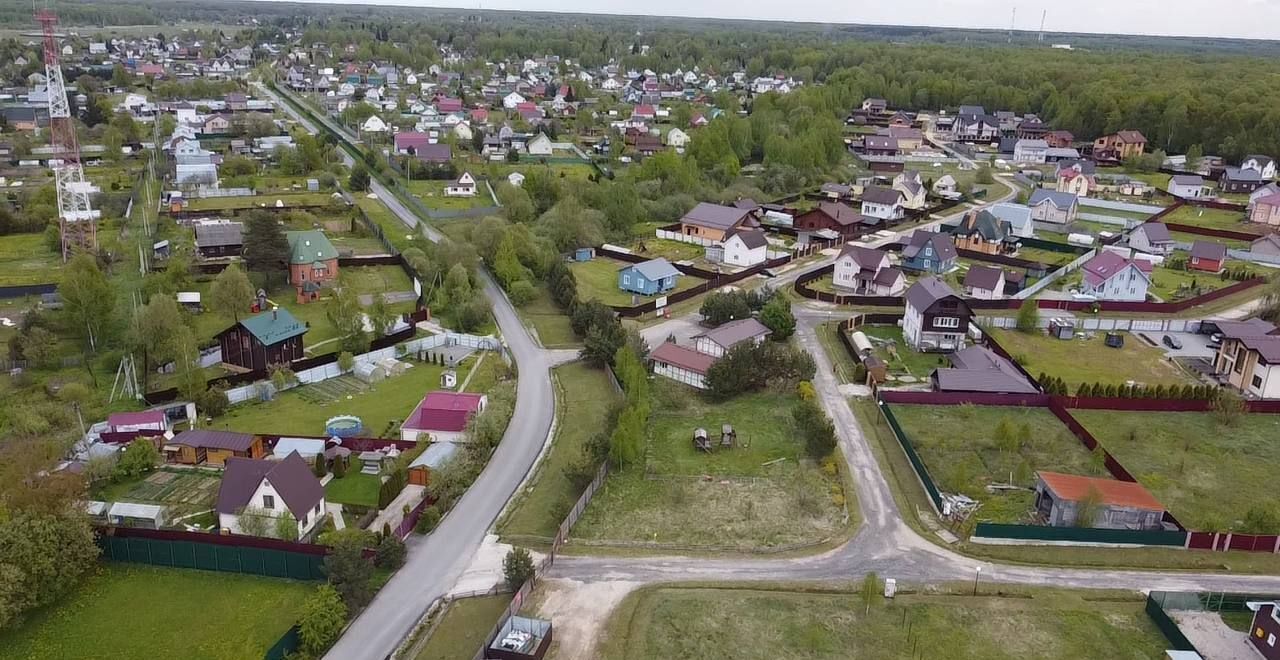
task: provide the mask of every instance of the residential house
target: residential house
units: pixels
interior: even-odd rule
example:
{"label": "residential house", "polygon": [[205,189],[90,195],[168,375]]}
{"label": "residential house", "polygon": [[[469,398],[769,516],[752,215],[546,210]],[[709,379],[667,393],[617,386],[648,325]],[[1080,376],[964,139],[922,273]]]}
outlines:
{"label": "residential house", "polygon": [[1249,252],[1253,255],[1269,257],[1274,257],[1270,261],[1273,263],[1280,261],[1280,237],[1273,233],[1262,237],[1251,242]]}
{"label": "residential house", "polygon": [[326,285],[337,280],[339,272],[338,252],[321,230],[306,230],[285,232],[290,247],[289,264],[289,281],[295,288],[297,303],[304,303],[318,299],[320,291]]}
{"label": "residential house", "polygon": [[862,102],[861,107],[862,110],[873,114],[884,114],[887,110],[887,102],[885,99],[877,98],[867,98]]}
{"label": "residential house", "polygon": [[477,184],[473,176],[468,172],[464,172],[458,179],[448,182],[446,185],[444,193],[446,197],[474,197],[477,193],[478,189]]}
{"label": "residential house", "polygon": [[526,102],[526,98],[517,92],[513,91],[503,97],[502,102],[503,107],[508,110],[515,110],[519,104]]}
{"label": "residential house", "polygon": [[1019,248],[1018,237],[1012,234],[1008,224],[986,210],[969,211],[951,234],[956,248],[994,255],[1011,255],[1016,253]]}
{"label": "residential house", "polygon": [[961,110],[955,118],[952,129],[954,140],[963,142],[988,143],[997,141],[1001,136],[999,119],[984,113],[982,108],[977,106],[961,106]]}
{"label": "residential house", "polygon": [[892,266],[887,252],[846,242],[834,264],[833,283],[836,288],[850,291],[856,295],[879,296],[900,296],[906,288],[906,278],[902,271]]}
{"label": "residential house", "polygon": [[1243,321],[1214,321],[1223,338],[1214,359],[1214,374],[1219,381],[1235,388],[1251,398],[1272,399],[1280,398],[1280,332],[1274,324],[1256,318]]}
{"label": "residential house", "polygon": [[710,355],[670,342],[664,342],[649,354],[649,358],[655,375],[660,375],[699,389],[706,389],[705,376],[716,359]]}
{"label": "residential house", "polygon": [[825,183],[820,186],[820,193],[831,201],[837,201],[850,199],[852,195],[852,187],[846,184],[830,183]]}
{"label": "residential house", "polygon": [[703,240],[704,244],[708,242],[723,242],[730,230],[756,228],[760,226],[753,209],[743,209],[703,202],[698,204],[680,219],[681,233],[685,236]]}
{"label": "residential house", "polygon": [[1046,132],[1043,138],[1050,148],[1070,148],[1074,141],[1074,135],[1068,131],[1064,130],[1053,130]]}
{"label": "residential house", "polygon": [[393,141],[394,149],[397,154],[406,155],[416,154],[419,149],[431,143],[431,137],[427,133],[414,131],[403,131],[395,134]]}
{"label": "residential house", "polygon": [[644,133],[636,136],[632,143],[635,152],[641,156],[650,156],[662,151],[663,147],[661,138],[655,135]]}
{"label": "residential house", "polygon": [[551,156],[553,152],[552,143],[549,137],[540,132],[525,144],[525,151],[532,156]]}
{"label": "residential house", "polygon": [[878,186],[866,186],[863,191],[861,203],[861,214],[882,221],[889,221],[901,219],[904,215],[904,208],[902,204],[902,193],[895,189]]}
{"label": "residential house", "polygon": [[222,466],[231,458],[259,459],[265,457],[265,448],[261,437],[245,433],[204,429],[193,429],[181,432],[165,442],[161,450],[167,462],[191,465],[205,464],[215,466]]}
{"label": "residential house", "polygon": [[868,156],[897,156],[900,151],[897,139],[892,137],[878,135],[874,136],[868,135],[863,138],[863,151]]}
{"label": "residential house", "polygon": [[1013,155],[1014,161],[1018,163],[1044,163],[1048,146],[1047,141],[1040,139],[1020,139],[1015,143]]}
{"label": "residential house", "polygon": [[681,273],[666,259],[660,257],[639,263],[627,265],[618,271],[618,287],[623,291],[641,295],[659,295],[675,288]]}
{"label": "residential house", "polygon": [[361,125],[360,129],[362,133],[383,133],[388,132],[389,128],[385,121],[380,117],[376,115],[372,115],[365,120]]}
{"label": "residential house", "polygon": [[298,320],[286,309],[274,309],[242,319],[217,335],[223,362],[236,368],[255,371],[263,370],[272,365],[287,365],[304,357],[302,338],[308,327]]}
{"label": "residential house", "polygon": [[1231,166],[1224,168],[1219,178],[1218,183],[1219,191],[1225,193],[1251,193],[1266,184],[1259,171],[1252,169],[1245,169]]}
{"label": "residential house", "polygon": [[296,527],[285,541],[306,540],[328,514],[324,488],[306,460],[294,451],[282,460],[270,460],[232,457],[227,460],[215,506],[222,533],[245,534],[244,517],[256,516],[270,519],[264,527],[273,537],[280,533],[278,518],[282,516],[292,517]]}
{"label": "residential house", "polygon": [[743,267],[750,267],[767,261],[768,244],[765,232],[759,229],[737,229],[729,231],[723,243],[723,262],[729,265]]}
{"label": "residential house", "polygon": [[[1035,510],[1049,527],[1091,527],[1095,528],[1150,531],[1163,529],[1162,519],[1166,508],[1139,483],[1106,478],[1090,477],[1045,471],[1038,471],[1035,491]],[[1078,519],[1083,512],[1091,512],[1094,519],[1082,521]]]}
{"label": "residential house", "polygon": [[202,259],[212,259],[239,256],[243,250],[243,223],[224,221],[220,222],[194,224],[195,248],[197,256]]}
{"label": "residential house", "polygon": [[1063,225],[1072,223],[1076,218],[1078,207],[1078,199],[1075,194],[1045,189],[1037,189],[1031,194],[1027,205],[1031,210],[1033,220],[1047,223]]}
{"label": "residential house", "polygon": [[713,329],[690,338],[696,351],[710,356],[714,358],[720,358],[736,345],[743,343],[760,344],[771,334],[771,330],[753,317],[748,317],[727,322]]}
{"label": "residential house", "polygon": [[1225,245],[1217,242],[1196,240],[1192,245],[1187,263],[1188,270],[1193,270],[1212,273],[1218,273],[1223,270],[1227,256],[1227,249]]}
{"label": "residential house", "polygon": [[951,367],[934,369],[931,375],[933,390],[941,392],[979,392],[1005,394],[1035,394],[1039,390],[1011,362],[1001,357],[985,346],[973,345],[947,355]]}
{"label": "residential house", "polygon": [[1105,135],[1096,139],[1093,146],[1093,154],[1095,159],[1108,160],[1123,160],[1130,157],[1142,155],[1145,151],[1147,141],[1141,132],[1134,130],[1124,130],[1111,134]]}
{"label": "residential house", "polygon": [[109,414],[107,422],[107,433],[136,433],[142,437],[152,437],[164,434],[171,427],[164,410],[146,410],[148,411],[115,413]]}
{"label": "residential house", "polygon": [[1275,194],[1280,194],[1280,184],[1274,182],[1270,182],[1265,185],[1258,188],[1250,193],[1248,205],[1250,211],[1259,199]]}
{"label": "residential house", "polygon": [[1273,226],[1280,226],[1280,193],[1274,193],[1252,201],[1248,214],[1248,221]]}
{"label": "residential house", "polygon": [[965,295],[971,298],[986,300],[993,300],[1002,298],[1004,294],[1005,279],[1003,269],[980,265],[973,265],[968,270],[963,281]]}
{"label": "residential house", "polygon": [[452,160],[452,154],[450,144],[438,142],[437,143],[425,144],[415,148],[415,154],[418,160],[424,163],[436,165],[449,164]]}
{"label": "residential house", "polygon": [[933,192],[939,196],[950,197],[959,195],[958,185],[953,176],[949,174],[945,174],[934,182],[933,187]]}
{"label": "residential house", "polygon": [[227,116],[219,114],[213,114],[204,119],[201,125],[201,134],[206,136],[211,135],[222,135],[228,133],[230,129],[230,121]]}
{"label": "residential house", "polygon": [[1171,254],[1177,245],[1172,237],[1166,225],[1160,222],[1147,222],[1140,225],[1129,234],[1127,241],[1129,247],[1140,252],[1167,257]]}
{"label": "residential house", "polygon": [[1190,198],[1195,199],[1206,195],[1206,186],[1203,178],[1199,175],[1179,174],[1171,176],[1166,186],[1166,190],[1170,195],[1181,198]]}
{"label": "residential house", "polygon": [[464,393],[444,391],[433,391],[426,395],[404,421],[401,426],[400,434],[403,441],[458,442],[464,439],[464,430],[471,419],[485,410],[488,402],[487,395],[475,393]]}
{"label": "residential house", "polygon": [[957,256],[956,248],[951,236],[943,233],[924,230],[916,230],[902,250],[903,261],[902,266],[907,271],[942,274],[955,268]]}
{"label": "residential house", "polygon": [[1240,169],[1256,171],[1262,179],[1270,181],[1276,177],[1276,163],[1271,157],[1260,155],[1247,155],[1241,162]]}
{"label": "residential house", "polygon": [[845,237],[855,236],[863,222],[863,216],[846,204],[839,202],[819,202],[817,206],[811,210],[796,216],[793,220],[793,228],[802,231],[812,231],[827,230],[834,231]]}
{"label": "residential house", "polygon": [[921,149],[924,143],[924,139],[923,132],[919,129],[908,126],[891,126],[877,130],[877,134],[883,136],[892,138],[896,141],[897,149],[901,152],[911,152]]}
{"label": "residential house", "polygon": [[690,138],[688,134],[679,128],[673,128],[665,135],[665,144],[673,148],[682,149],[688,145]]}
{"label": "residential house", "polygon": [[1092,171],[1093,169],[1091,162],[1088,166],[1082,165],[1083,161],[1061,161],[1071,163],[1066,166],[1061,166],[1057,169],[1055,190],[1059,192],[1072,194],[1078,197],[1087,197],[1089,193],[1098,187]]}
{"label": "residential house", "polygon": [[1248,638],[1250,643],[1264,660],[1280,660],[1280,613],[1280,600],[1271,602],[1247,602],[1246,606],[1253,612]]}
{"label": "residential house", "polygon": [[1012,203],[996,203],[984,209],[1009,226],[1009,234],[1019,238],[1030,238],[1034,236],[1034,224],[1032,216],[1032,211],[1028,206]]}
{"label": "residential house", "polygon": [[901,205],[904,209],[913,210],[925,209],[927,203],[926,198],[927,192],[918,171],[905,170],[895,176],[892,182],[892,189],[901,193]]}
{"label": "residential house", "polygon": [[918,281],[908,289],[905,295],[905,311],[903,323],[904,341],[917,351],[955,351],[964,348],[973,313],[969,305],[946,284],[934,276],[927,276]]}
{"label": "residential house", "polygon": [[1103,250],[1083,265],[1081,269],[1083,273],[1081,293],[1094,297],[1099,300],[1140,302],[1145,300],[1150,282],[1151,262],[1143,259],[1130,259],[1108,250]]}

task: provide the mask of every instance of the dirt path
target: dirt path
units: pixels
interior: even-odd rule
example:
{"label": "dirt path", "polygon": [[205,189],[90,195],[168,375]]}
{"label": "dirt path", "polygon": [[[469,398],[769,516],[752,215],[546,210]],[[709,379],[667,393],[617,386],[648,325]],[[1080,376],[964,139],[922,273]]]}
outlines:
{"label": "dirt path", "polygon": [[1181,631],[1203,656],[1207,660],[1256,660],[1259,656],[1249,642],[1245,633],[1231,629],[1223,621],[1218,613],[1201,611],[1173,611],[1169,613],[1177,623]]}
{"label": "dirt path", "polygon": [[538,610],[538,616],[555,621],[556,660],[592,660],[596,657],[595,648],[605,624],[617,606],[631,591],[640,586],[639,582],[611,581],[586,583],[569,579],[554,579],[543,582],[540,586],[542,600]]}

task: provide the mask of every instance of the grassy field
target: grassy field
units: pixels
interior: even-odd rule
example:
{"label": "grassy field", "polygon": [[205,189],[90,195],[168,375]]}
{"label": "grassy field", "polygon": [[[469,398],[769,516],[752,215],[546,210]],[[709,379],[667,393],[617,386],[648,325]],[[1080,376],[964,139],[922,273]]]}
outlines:
{"label": "grassy field", "polygon": [[340,234],[331,233],[326,235],[339,252],[350,251],[352,255],[357,256],[388,254],[387,249],[377,237],[368,235],[359,235],[350,233]]}
{"label": "grassy field", "polygon": [[559,387],[557,398],[559,421],[551,447],[542,460],[536,475],[498,526],[498,532],[504,536],[553,538],[559,525],[582,493],[583,486],[570,479],[566,470],[581,460],[585,446],[595,433],[604,427],[610,406],[620,398],[603,370],[593,368],[579,362],[559,366],[553,372]]}
{"label": "grassy field", "polygon": [[43,233],[0,235],[0,286],[8,286],[55,283],[59,280],[59,269],[62,264],[60,257],[56,252],[47,248]]}
{"label": "grassy field", "polygon": [[1235,211],[1196,207],[1192,206],[1183,206],[1162,218],[1162,222],[1188,225],[1207,228],[1220,229],[1257,233],[1250,223],[1245,222],[1245,217],[1243,213]]}
{"label": "grassy field", "polygon": [[1210,240],[1225,245],[1230,249],[1236,249],[1247,250],[1250,246],[1250,241],[1239,240],[1205,236],[1183,232],[1170,231],[1170,236],[1176,241],[1186,243],[1193,243],[1196,241]]}
{"label": "grassy field", "polygon": [[415,180],[408,183],[407,187],[412,195],[421,199],[426,206],[432,209],[443,210],[461,210],[493,206],[493,199],[489,196],[487,187],[480,181],[477,185],[477,195],[470,197],[450,197],[445,195],[445,188],[449,182],[441,180]]}
{"label": "grassy field", "polygon": [[[621,290],[618,285],[618,271],[630,264],[598,257],[586,262],[575,262],[569,266],[577,281],[579,298],[585,301],[595,299],[610,305],[631,305],[633,294]],[[702,283],[701,279],[686,275],[679,275],[676,280],[676,286],[668,294],[692,288]],[[657,296],[639,296],[643,303]]]}
{"label": "grassy field", "polygon": [[[935,368],[947,366],[945,358],[939,353],[925,353],[916,351],[908,346],[903,338],[901,329],[895,326],[861,326],[855,331],[861,331],[870,339],[875,347],[875,354],[887,363],[890,374],[896,376],[908,375],[918,379],[926,379]],[[893,351],[889,347],[888,341],[892,341]]]}
{"label": "grassy field", "polygon": [[1052,266],[1059,266],[1068,264],[1079,256],[1071,253],[1055,251],[1029,247],[1022,247],[1014,257],[1037,262]]}
{"label": "grassy field", "polygon": [[1129,380],[1150,385],[1196,383],[1165,357],[1162,349],[1150,346],[1133,334],[1124,333],[1124,347],[1119,349],[1105,346],[1105,333],[1095,333],[1092,339],[1058,340],[1041,331],[1030,333],[1006,330],[990,329],[990,334],[1033,376],[1043,373],[1064,379],[1073,390],[1081,382],[1112,384],[1122,384]]}
{"label": "grassy field", "polygon": [[841,330],[842,325],[838,322],[826,322],[817,327],[817,335],[828,357],[832,361],[836,377],[843,383],[854,382],[854,375],[857,364],[841,343],[838,334]]}
{"label": "grassy field", "polygon": [[[974,515],[976,519],[997,522],[1025,522],[1035,496],[1030,490],[1002,491],[998,494],[987,493],[986,486],[991,483],[1012,484],[1025,488],[1034,486],[1034,471],[1041,470],[1096,476],[1107,476],[1092,454],[1047,409],[964,405],[959,406],[892,405],[892,411],[924,462],[939,489],[949,493],[961,493],[983,503]],[[1017,441],[1005,446],[997,437],[997,428],[1006,421]]]}
{"label": "grassy field", "polygon": [[361,266],[341,269],[341,275],[359,294],[372,294],[379,293],[413,291],[413,285],[407,273],[398,266]]}
{"label": "grassy field", "polygon": [[397,217],[379,200],[362,195],[358,195],[356,200],[358,205],[374,224],[380,228],[396,250],[402,251],[411,246],[415,231],[407,226]]}
{"label": "grassy field", "polygon": [[241,210],[278,206],[277,201],[282,202],[284,207],[298,207],[327,206],[334,202],[331,193],[317,192],[313,193],[285,193],[238,197],[202,198],[189,200],[186,210],[193,211]]}
{"label": "grassy field", "polygon": [[1094,434],[1104,446],[1186,526],[1193,529],[1213,531],[1237,528],[1248,510],[1257,503],[1256,492],[1270,488],[1280,467],[1280,446],[1274,441],[1280,431],[1280,415],[1244,414],[1234,427],[1225,427],[1210,413],[1150,413],[1092,410],[1076,410],[1071,413]]}
{"label": "grassy field", "polygon": [[378,497],[381,484],[380,476],[360,473],[360,462],[353,456],[348,472],[341,478],[331,479],[325,486],[325,496],[328,501],[337,503],[364,506],[374,508],[378,507]]}
{"label": "grassy field", "polygon": [[565,348],[579,346],[580,342],[572,330],[569,316],[554,303],[546,286],[538,285],[535,299],[516,309],[520,315],[536,332],[538,340],[547,348]]}
{"label": "grassy field", "polygon": [[[835,458],[820,466],[800,457],[802,448],[788,416],[796,398],[792,394],[763,393],[740,396],[726,403],[710,404],[690,389],[665,379],[655,380],[647,449],[649,474],[640,466],[611,474],[574,530],[575,538],[628,544],[653,543],[735,550],[779,547],[827,541],[839,533],[843,523],[845,493]],[[709,454],[694,451],[691,439],[694,428],[705,428],[718,444],[720,427],[729,422],[739,434],[735,448],[718,448]]]}
{"label": "grassy field", "polygon": [[[1218,274],[1169,268],[1161,266],[1153,269],[1151,285],[1148,290],[1150,294],[1160,297],[1163,301],[1175,301],[1207,293],[1236,284],[1236,280],[1224,280]],[[1229,261],[1226,268],[1237,268],[1246,264],[1236,261]]]}
{"label": "grassy field", "polygon": [[55,605],[36,612],[20,627],[0,634],[0,660],[44,660],[80,658],[117,658],[123,660],[155,658],[199,658],[213,660],[237,660],[260,657],[295,623],[303,602],[316,586],[310,583],[215,572],[107,563],[78,590]]}
{"label": "grassy field", "polygon": [[912,660],[919,658],[978,659],[986,660],[1030,658],[1073,660],[1080,658],[1159,659],[1169,644],[1145,613],[1140,595],[1109,594],[1106,600],[1092,600],[1089,592],[1032,591],[1030,597],[901,594],[889,602],[877,596],[868,611],[857,594],[740,588],[688,587],[651,587],[632,593],[618,608],[607,627],[602,657],[611,660],[667,660],[724,657],[730,648],[732,657],[744,660],[770,660],[774,658]]}
{"label": "grassy field", "polygon": [[497,595],[462,599],[452,602],[440,623],[414,660],[452,660],[471,657],[486,642],[485,637],[511,602],[510,594]]}
{"label": "grassy field", "polygon": [[695,261],[702,259],[705,255],[705,247],[685,242],[655,238],[651,235],[636,240],[630,247],[636,254],[649,258],[664,257],[673,262],[686,260]]}
{"label": "grassy field", "polygon": [[[214,420],[211,428],[246,432],[313,435],[323,434],[326,420],[339,414],[354,414],[360,416],[364,424],[364,435],[381,437],[384,433],[397,438],[399,425],[428,391],[438,389],[442,367],[410,360],[411,368],[405,373],[368,386],[350,375],[311,385],[303,385],[279,394],[273,401],[246,403],[232,407],[227,414]],[[460,383],[474,363],[474,356],[465,361],[457,370]]]}

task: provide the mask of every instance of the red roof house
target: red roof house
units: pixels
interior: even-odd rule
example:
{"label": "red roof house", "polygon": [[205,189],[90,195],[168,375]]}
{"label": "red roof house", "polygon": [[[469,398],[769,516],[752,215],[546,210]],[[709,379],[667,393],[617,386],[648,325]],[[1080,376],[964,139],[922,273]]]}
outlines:
{"label": "red roof house", "polygon": [[144,431],[154,431],[160,434],[169,429],[167,419],[163,410],[147,410],[149,411],[116,413],[109,415],[108,420],[108,433],[120,433]]}
{"label": "red roof house", "polygon": [[403,423],[401,429],[401,439],[407,441],[418,441],[424,434],[429,435],[433,442],[457,441],[461,439],[462,433],[471,417],[483,411],[487,405],[487,396],[482,394],[436,391],[428,393]]}
{"label": "red roof house", "polygon": [[649,355],[654,368],[654,373],[700,389],[706,389],[705,376],[717,358],[686,347],[680,346],[672,342],[665,342]]}

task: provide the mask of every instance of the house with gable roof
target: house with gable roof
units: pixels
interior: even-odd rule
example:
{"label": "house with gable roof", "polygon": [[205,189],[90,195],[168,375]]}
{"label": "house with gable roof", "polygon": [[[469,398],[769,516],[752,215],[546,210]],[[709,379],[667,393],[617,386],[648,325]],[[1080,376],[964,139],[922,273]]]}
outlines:
{"label": "house with gable roof", "polygon": [[1145,300],[1150,283],[1150,277],[1153,267],[1151,261],[1127,258],[1109,250],[1103,250],[1081,267],[1083,275],[1081,292],[1099,300],[1140,302]]}
{"label": "house with gable roof", "polygon": [[988,211],[981,209],[967,213],[952,233],[952,237],[956,248],[994,255],[1011,255],[1016,253],[1020,246],[1018,239],[1010,230],[1009,224]]}
{"label": "house with gable roof", "polygon": [[833,275],[833,284],[837,289],[848,290],[857,295],[880,296],[899,296],[906,289],[906,278],[901,270],[892,266],[888,252],[846,242],[834,264]]}
{"label": "house with gable roof", "polygon": [[1130,248],[1144,253],[1165,256],[1171,255],[1177,244],[1173,239],[1166,225],[1160,222],[1146,222],[1134,229],[1128,236],[1127,243]]}
{"label": "house with gable roof", "polygon": [[722,258],[724,263],[734,266],[748,267],[765,262],[768,258],[768,246],[767,237],[764,231],[759,229],[734,229],[729,232],[722,245],[723,251]]}
{"label": "house with gable roof", "polygon": [[246,534],[243,523],[245,516],[259,516],[271,519],[265,527],[272,536],[278,533],[276,518],[287,514],[297,524],[293,537],[281,540],[290,541],[307,538],[317,528],[328,513],[324,488],[310,466],[296,451],[281,460],[231,457],[226,462],[215,506],[220,527],[225,533]]}
{"label": "house with gable roof", "polygon": [[892,189],[898,191],[902,197],[900,204],[904,209],[917,210],[925,208],[926,204],[927,190],[923,184],[920,172],[912,170],[905,170],[895,176],[892,182]]}
{"label": "house with gable roof", "polygon": [[969,327],[973,317],[973,311],[966,302],[941,280],[933,276],[928,276],[919,280],[906,291],[903,330],[904,341],[917,351],[955,351],[964,348]]}
{"label": "house with gable roof", "polygon": [[253,370],[263,370],[272,365],[287,365],[304,357],[302,337],[307,330],[307,326],[294,317],[288,310],[277,308],[242,319],[216,336],[221,349],[222,362],[242,369]]}
{"label": "house with gable roof", "polygon": [[771,334],[771,330],[753,317],[748,317],[727,322],[719,326],[691,338],[695,351],[717,358],[724,356],[729,350],[740,343],[747,342],[754,344],[760,344]]}
{"label": "house with gable roof", "polygon": [[643,295],[658,295],[674,289],[680,276],[680,272],[666,259],[661,257],[635,264],[630,264],[620,269],[618,273],[618,287],[623,291]]}
{"label": "house with gable roof", "polygon": [[738,229],[752,229],[760,226],[753,209],[746,209],[703,202],[698,204],[680,219],[681,235],[701,239],[705,242],[723,242],[730,231]]}
{"label": "house with gable roof", "polygon": [[1069,224],[1075,220],[1078,210],[1078,199],[1075,194],[1045,189],[1038,189],[1033,192],[1026,205],[1032,209],[1032,219],[1036,221],[1062,225]]}
{"label": "house with gable roof", "polygon": [[902,250],[903,268],[909,271],[941,274],[949,271],[955,267],[958,254],[952,237],[947,234],[925,230],[916,230]]}

